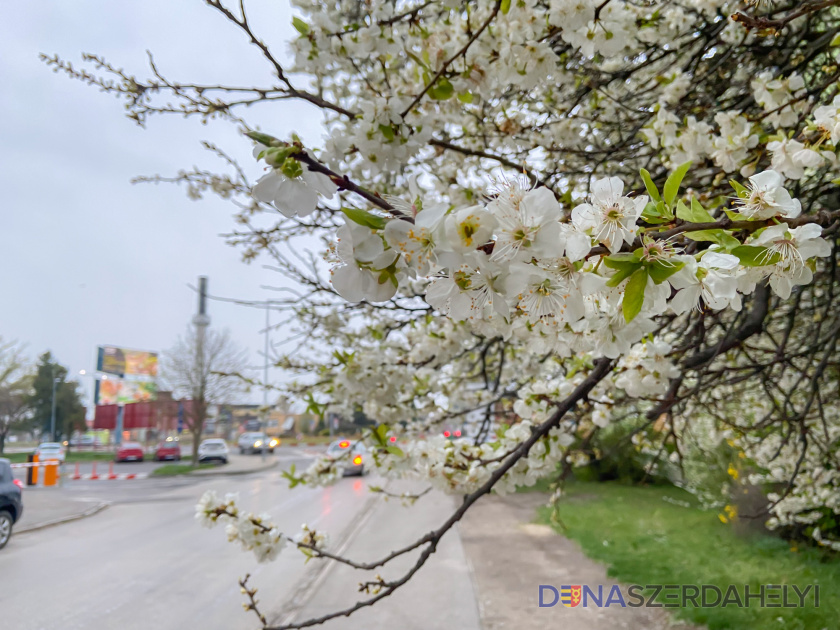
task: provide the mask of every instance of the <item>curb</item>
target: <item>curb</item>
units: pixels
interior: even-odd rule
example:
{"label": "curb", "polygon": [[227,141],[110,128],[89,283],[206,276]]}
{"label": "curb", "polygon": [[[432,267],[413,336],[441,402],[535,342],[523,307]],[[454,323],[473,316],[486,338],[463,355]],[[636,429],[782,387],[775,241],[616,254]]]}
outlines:
{"label": "curb", "polygon": [[269,464],[255,468],[246,470],[237,470],[228,472],[221,468],[217,470],[197,471],[190,472],[181,476],[200,477],[208,476],[235,475],[241,475],[267,471],[278,466],[280,462],[279,461],[275,461]]}
{"label": "curb", "polygon": [[77,514],[27,526],[19,529],[14,529],[14,534],[21,534],[39,530],[78,520],[95,515],[109,506],[110,502],[102,502],[85,511]]}

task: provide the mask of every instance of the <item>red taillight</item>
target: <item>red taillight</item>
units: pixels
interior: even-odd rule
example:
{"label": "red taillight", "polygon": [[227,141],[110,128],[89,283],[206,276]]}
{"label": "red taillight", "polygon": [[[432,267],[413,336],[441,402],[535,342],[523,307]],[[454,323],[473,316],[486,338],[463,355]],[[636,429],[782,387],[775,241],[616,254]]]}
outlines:
{"label": "red taillight", "polygon": [[447,430],[446,432],[445,430],[443,434],[445,438],[449,438],[451,435],[450,431]]}
{"label": "red taillight", "polygon": [[14,485],[21,489],[24,487],[22,482],[18,479],[13,479],[13,481]]}
{"label": "red taillight", "polygon": [[360,455],[356,455],[352,460],[354,465],[358,465],[357,466],[362,464],[362,456]]}
{"label": "red taillight", "polygon": [[461,435],[461,431],[460,430],[456,430],[455,432],[455,436],[458,437],[462,436]]}
{"label": "red taillight", "polygon": [[348,448],[350,445],[349,441],[342,441],[340,442],[339,443],[339,447],[342,448]]}
{"label": "red taillight", "polygon": [[394,436],[391,436],[389,439],[389,440],[391,443],[395,443],[397,440],[398,439]]}

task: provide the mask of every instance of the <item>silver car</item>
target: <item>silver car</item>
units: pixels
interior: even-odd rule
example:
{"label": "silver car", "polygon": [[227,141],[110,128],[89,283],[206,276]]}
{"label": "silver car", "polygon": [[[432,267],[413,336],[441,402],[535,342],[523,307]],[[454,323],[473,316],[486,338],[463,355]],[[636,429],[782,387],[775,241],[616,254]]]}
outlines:
{"label": "silver car", "polygon": [[260,453],[264,450],[270,453],[274,453],[275,447],[279,445],[279,439],[272,438],[261,432],[249,432],[241,435],[238,441],[238,445],[240,454],[251,453],[253,454]]}
{"label": "silver car", "polygon": [[364,445],[360,442],[346,439],[341,439],[335,441],[330,444],[327,450],[326,455],[329,459],[336,460],[342,471],[343,476],[357,475],[362,477],[365,473],[365,462],[368,456],[368,452]]}

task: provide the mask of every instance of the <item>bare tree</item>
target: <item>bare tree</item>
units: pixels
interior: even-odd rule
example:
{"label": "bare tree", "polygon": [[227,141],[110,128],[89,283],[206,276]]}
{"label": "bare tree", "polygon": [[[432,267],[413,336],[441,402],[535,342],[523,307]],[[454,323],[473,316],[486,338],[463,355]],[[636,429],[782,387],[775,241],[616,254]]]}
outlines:
{"label": "bare tree", "polygon": [[229,403],[241,389],[243,381],[241,375],[247,364],[245,350],[237,346],[227,330],[201,329],[191,324],[172,348],[163,354],[161,368],[162,380],[171,388],[175,397],[189,399],[192,403],[185,411],[185,423],[193,439],[192,456],[193,466],[198,462],[198,447],[210,405]]}
{"label": "bare tree", "polygon": [[12,429],[21,427],[29,418],[29,396],[32,389],[33,375],[27,371],[27,366],[22,347],[17,341],[4,342],[0,337],[0,453],[4,453],[5,443],[8,435]]}

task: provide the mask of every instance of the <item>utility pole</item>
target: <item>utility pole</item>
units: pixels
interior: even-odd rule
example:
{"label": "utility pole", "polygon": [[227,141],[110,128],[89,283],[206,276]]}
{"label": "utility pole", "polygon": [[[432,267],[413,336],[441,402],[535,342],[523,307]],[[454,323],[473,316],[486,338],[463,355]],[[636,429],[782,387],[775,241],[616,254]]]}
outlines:
{"label": "utility pole", "polygon": [[[200,404],[204,404],[205,395],[204,350],[204,346],[206,330],[210,323],[210,318],[206,313],[207,290],[208,280],[206,276],[199,276],[199,291],[198,312],[193,318],[192,323],[196,327],[197,341],[197,362],[199,378],[199,390]],[[205,409],[202,415],[206,415],[206,409]],[[199,430],[198,437],[202,434]]]}
{"label": "utility pole", "polygon": [[51,441],[56,442],[56,431],[55,427],[56,421],[56,386],[60,381],[60,379],[54,376],[55,372],[53,371],[52,395],[51,408]]}
{"label": "utility pole", "polygon": [[263,396],[263,423],[262,431],[265,435],[262,448],[261,457],[263,461],[266,459],[266,449],[267,445],[264,443],[268,441],[267,429],[268,409],[268,381],[269,359],[269,348],[270,308],[268,300],[265,304],[265,317],[264,358],[264,373]]}

